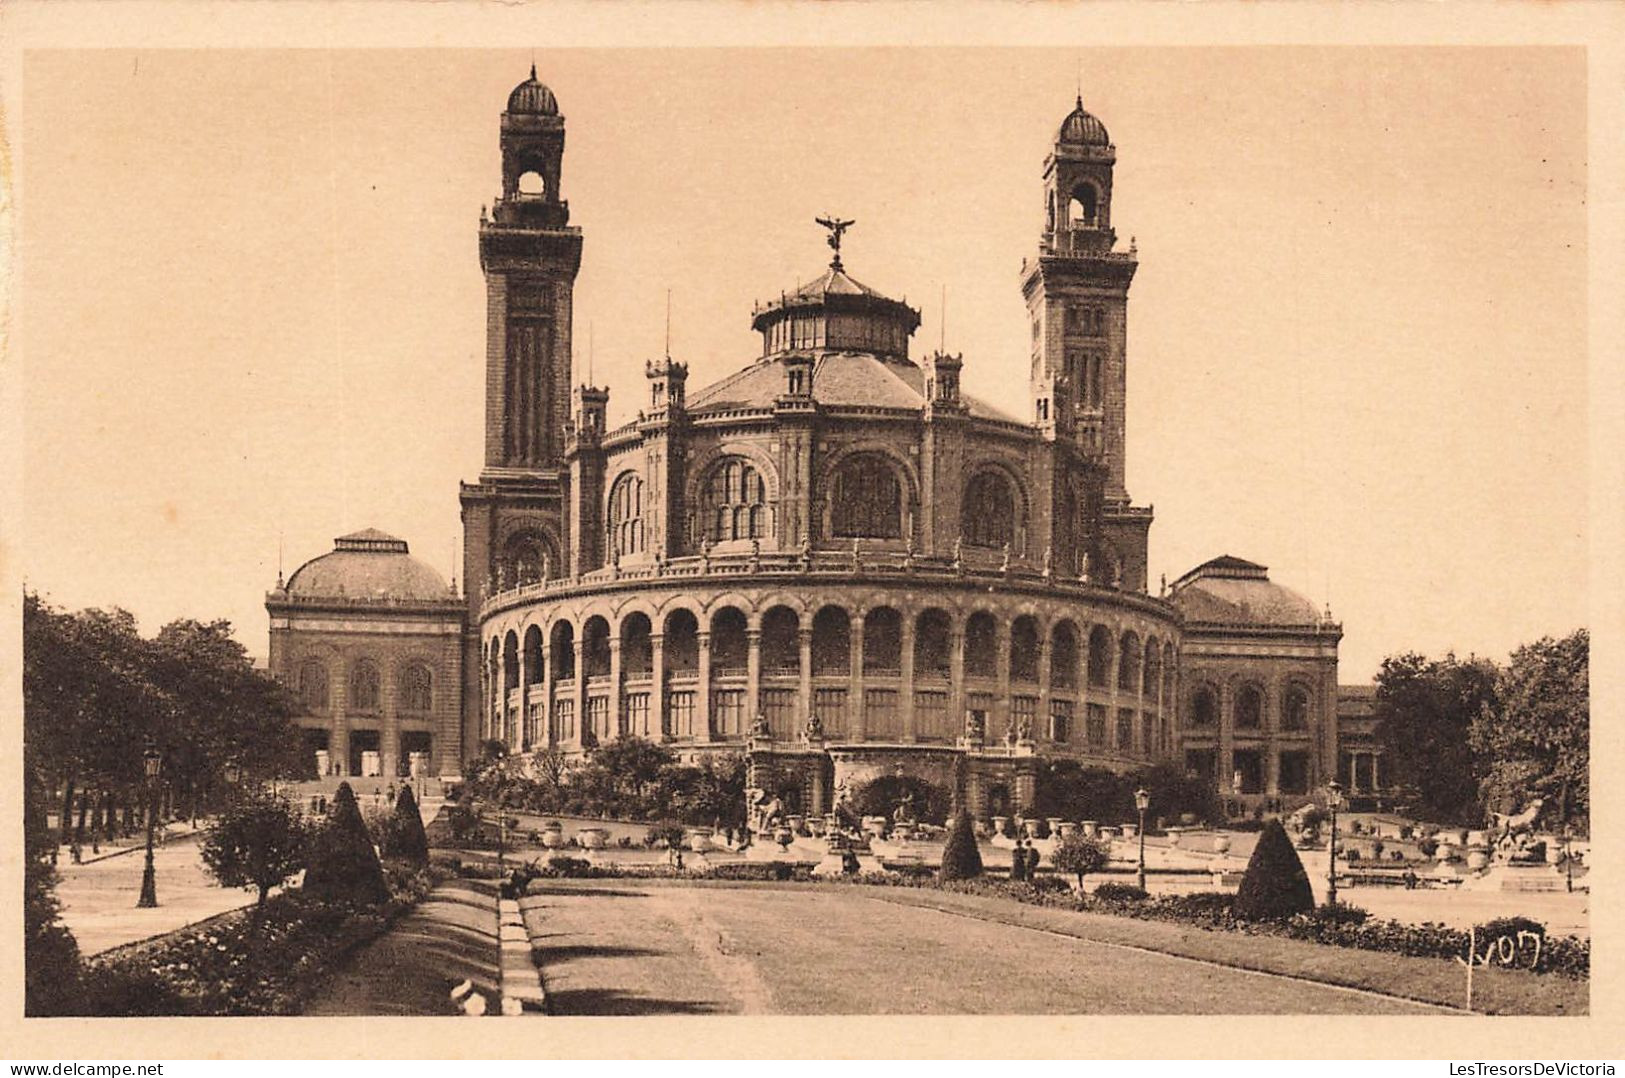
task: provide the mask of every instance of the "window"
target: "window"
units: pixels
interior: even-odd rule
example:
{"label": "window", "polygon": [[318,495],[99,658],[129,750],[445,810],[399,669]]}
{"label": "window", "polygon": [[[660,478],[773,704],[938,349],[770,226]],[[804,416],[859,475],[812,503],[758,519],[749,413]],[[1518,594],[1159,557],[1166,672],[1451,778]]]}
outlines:
{"label": "window", "polygon": [[669,733],[677,737],[692,737],[694,733],[694,710],[695,696],[694,691],[671,691],[668,697],[668,715]]}
{"label": "window", "polygon": [[977,612],[970,617],[967,623],[964,644],[964,670],[967,677],[990,679],[996,677],[998,648],[996,623],[991,615],[985,612]]}
{"label": "window", "polygon": [[798,732],[796,727],[797,691],[793,689],[777,688],[763,688],[759,694],[761,709],[768,723],[768,728],[774,737],[781,740],[787,740],[795,737]]}
{"label": "window", "polygon": [[566,698],[555,700],[553,708],[553,720],[556,741],[572,740],[575,736],[575,723],[574,700]]}
{"label": "window", "polygon": [[711,540],[719,542],[760,538],[765,534],[766,497],[764,484],[758,472],[750,463],[738,458],[729,458],[713,469],[705,489],[705,506]]}
{"label": "window", "polygon": [[1279,757],[1279,771],[1278,788],[1282,794],[1298,794],[1307,793],[1309,786],[1309,764],[1308,753],[1300,751],[1282,752]]}
{"label": "window", "polygon": [[1073,702],[1064,700],[1051,700],[1051,706],[1049,738],[1058,743],[1070,742],[1072,734]]}
{"label": "window", "polygon": [[642,514],[643,504],[643,481],[638,475],[629,472],[620,476],[611,490],[609,519],[612,554],[616,559],[642,553],[645,548]]}
{"label": "window", "polygon": [[1106,747],[1106,710],[1104,705],[1096,704],[1089,704],[1087,708],[1086,722],[1087,726],[1087,739],[1090,746],[1101,748]]}
{"label": "window", "polygon": [[504,545],[501,563],[501,583],[509,587],[529,584],[547,579],[550,574],[550,559],[547,553],[547,548],[539,536],[528,532],[522,532],[510,538]]}
{"label": "window", "polygon": [[896,468],[885,458],[873,452],[853,456],[841,465],[834,476],[831,500],[831,524],[833,536],[843,538],[899,538],[902,534],[902,487]]}
{"label": "window", "polygon": [[869,737],[876,739],[895,739],[901,735],[898,711],[898,692],[888,689],[866,689],[864,699],[866,726]]}
{"label": "window", "polygon": [[320,661],[308,660],[299,666],[297,682],[297,692],[306,709],[313,712],[327,709],[329,700],[327,668]]}
{"label": "window", "polygon": [[1238,691],[1235,702],[1235,726],[1239,729],[1257,730],[1262,726],[1263,696],[1255,686],[1245,686]]}
{"label": "window", "polygon": [[605,696],[593,696],[588,699],[586,708],[585,723],[585,731],[597,735],[609,736],[610,732],[609,727],[609,698]]}
{"label": "window", "polygon": [[1157,749],[1155,720],[1151,714],[1145,712],[1141,719],[1141,736],[1140,751],[1144,754],[1150,755]]}
{"label": "window", "polygon": [[1308,725],[1309,701],[1308,693],[1300,686],[1292,686],[1287,690],[1282,711],[1282,729],[1288,731],[1304,731]]}
{"label": "window", "polygon": [[1011,698],[1011,718],[1018,735],[1024,738],[1030,738],[1036,733],[1035,724],[1038,700],[1034,696],[1018,695]]}
{"label": "window", "polygon": [[827,689],[821,688],[814,691],[814,711],[827,735],[837,735],[844,734],[847,728],[847,689]]}
{"label": "window", "polygon": [[432,709],[431,673],[427,668],[421,665],[414,664],[402,669],[399,687],[401,709],[407,711],[426,712]]}
{"label": "window", "polygon": [[649,694],[645,692],[627,693],[624,698],[621,735],[643,738],[647,738],[659,732],[649,730]]}
{"label": "window", "polygon": [[1216,724],[1218,709],[1216,695],[1210,687],[1200,687],[1193,693],[1189,722],[1192,727],[1211,727]]}
{"label": "window", "polygon": [[917,736],[923,740],[941,741],[950,739],[953,735],[948,719],[948,694],[937,691],[920,691],[915,693],[915,722]]}
{"label": "window", "polygon": [[713,693],[711,722],[713,736],[725,738],[743,736],[746,726],[744,712],[744,689],[720,689]]}
{"label": "window", "polygon": [[961,511],[961,533],[965,543],[973,546],[998,549],[1007,544],[1014,545],[1017,528],[1017,509],[1011,482],[998,471],[985,470],[975,474],[966,486]]}
{"label": "window", "polygon": [[352,710],[375,711],[379,706],[379,675],[376,667],[369,660],[360,660],[354,665],[351,676],[349,705]]}
{"label": "window", "polygon": [[1116,740],[1114,746],[1119,752],[1127,752],[1132,750],[1133,742],[1134,712],[1127,709],[1119,709],[1116,721]]}
{"label": "window", "polygon": [[1025,615],[1016,619],[1012,626],[1010,654],[1010,676],[1013,681],[1036,683],[1039,679],[1040,655],[1040,636],[1036,620],[1030,616]]}

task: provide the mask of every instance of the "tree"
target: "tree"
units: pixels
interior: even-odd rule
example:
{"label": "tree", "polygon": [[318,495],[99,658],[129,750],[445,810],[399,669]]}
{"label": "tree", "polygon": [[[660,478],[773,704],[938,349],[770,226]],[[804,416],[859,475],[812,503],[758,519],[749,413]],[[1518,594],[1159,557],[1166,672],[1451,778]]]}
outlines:
{"label": "tree", "polygon": [[[1200,821],[1213,822],[1220,818],[1220,806],[1212,782],[1187,771],[1183,767],[1170,763],[1160,763],[1139,772],[1130,780],[1131,784],[1145,789],[1150,796],[1150,816],[1174,820],[1187,812]],[[1128,796],[1132,807],[1132,791]]]}
{"label": "tree", "polygon": [[318,830],[308,846],[307,869],[302,890],[319,900],[371,905],[381,904],[389,895],[380,863],[350,785],[345,781],[338,787],[328,822]]}
{"label": "tree", "polygon": [[1409,814],[1437,822],[1470,826],[1482,822],[1478,788],[1482,777],[1481,764],[1471,745],[1473,723],[1486,709],[1495,710],[1498,671],[1493,661],[1472,657],[1461,661],[1453,654],[1434,661],[1413,652],[1384,659],[1377,678],[1374,705],[1377,739],[1382,746],[1392,779],[1407,792],[1407,802],[1400,807]]}
{"label": "tree", "polygon": [[942,880],[968,879],[980,876],[984,868],[968,810],[961,809],[951,827],[944,847],[939,875]]}
{"label": "tree", "polygon": [[1086,875],[1104,870],[1110,862],[1110,848],[1105,842],[1079,834],[1074,834],[1061,839],[1051,856],[1052,863],[1057,871],[1077,876],[1080,892]]}
{"label": "tree", "polygon": [[61,906],[54,893],[57,873],[49,861],[56,844],[45,817],[45,793],[34,772],[34,766],[25,748],[24,782],[24,879],[25,919],[24,960],[25,1014],[29,1016],[52,1016],[72,1013],[80,977],[80,957],[72,932],[60,923]]}
{"label": "tree", "polygon": [[1471,745],[1483,761],[1482,793],[1486,804],[1506,812],[1516,811],[1537,796],[1545,799],[1541,816],[1560,825],[1575,819],[1588,831],[1589,799],[1589,633],[1583,628],[1562,639],[1544,638],[1514,651],[1498,682],[1499,708],[1485,708],[1476,716],[1471,729]]}
{"label": "tree", "polygon": [[913,775],[884,775],[858,787],[852,794],[853,810],[864,816],[882,816],[893,821],[898,805],[906,803],[910,805],[918,822],[940,825],[947,821],[952,804],[952,791]]}
{"label": "tree", "polygon": [[282,885],[305,864],[307,832],[302,820],[285,799],[262,795],[248,795],[229,806],[208,833],[199,853],[213,876],[224,886],[257,889],[257,906],[263,906],[272,888]]}
{"label": "tree", "polygon": [[1280,920],[1314,909],[1314,899],[1308,876],[1280,821],[1272,819],[1264,826],[1238,890],[1234,908],[1237,917],[1250,920]]}
{"label": "tree", "polygon": [[1132,781],[1105,768],[1085,766],[1072,759],[1044,760],[1038,771],[1034,803],[1030,808],[1038,817],[1054,817],[1074,821],[1088,820],[1105,821],[1129,820],[1135,818]]}
{"label": "tree", "polygon": [[429,843],[419,807],[410,785],[404,785],[401,789],[385,829],[381,850],[383,857],[408,863],[423,868],[429,864]]}

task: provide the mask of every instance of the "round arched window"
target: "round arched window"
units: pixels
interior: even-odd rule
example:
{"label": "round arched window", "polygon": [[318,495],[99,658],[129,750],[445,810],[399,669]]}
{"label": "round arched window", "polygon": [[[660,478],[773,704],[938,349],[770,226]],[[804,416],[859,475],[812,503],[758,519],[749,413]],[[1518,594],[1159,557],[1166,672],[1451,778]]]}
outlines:
{"label": "round arched window", "polygon": [[354,710],[368,711],[377,709],[379,705],[379,677],[377,668],[370,661],[362,659],[356,662],[351,674],[350,683],[349,706]]}
{"label": "round arched window", "polygon": [[618,558],[642,553],[645,548],[642,514],[643,502],[643,481],[637,474],[629,472],[622,475],[612,487],[609,503],[609,528],[612,554]]}
{"label": "round arched window", "polygon": [[705,505],[710,539],[719,542],[763,537],[766,528],[765,485],[759,473],[749,462],[739,458],[731,458],[722,462],[713,469],[705,489]]}
{"label": "round arched window", "polygon": [[1263,695],[1255,686],[1245,686],[1237,692],[1235,700],[1235,726],[1239,729],[1258,729],[1262,726],[1263,704]]}
{"label": "round arched window", "polygon": [[841,465],[834,476],[831,497],[831,524],[833,535],[840,538],[899,538],[902,534],[902,485],[895,467],[882,455],[875,453],[856,454]]}
{"label": "round arched window", "polygon": [[1194,727],[1211,727],[1217,723],[1218,705],[1216,695],[1211,688],[1202,687],[1197,689],[1193,695],[1190,716],[1190,724]]}
{"label": "round arched window", "polygon": [[304,662],[299,669],[297,683],[297,691],[303,705],[310,711],[326,710],[328,703],[328,677],[326,667],[319,661],[312,659]]}
{"label": "round arched window", "polygon": [[1017,507],[1011,482],[997,471],[985,470],[974,475],[966,486],[961,512],[961,534],[968,545],[1000,549],[1007,544],[1014,545],[1017,532]]}
{"label": "round arched window", "polygon": [[1309,709],[1309,695],[1301,686],[1290,686],[1286,692],[1282,714],[1282,729],[1292,731],[1301,731],[1307,729]]}

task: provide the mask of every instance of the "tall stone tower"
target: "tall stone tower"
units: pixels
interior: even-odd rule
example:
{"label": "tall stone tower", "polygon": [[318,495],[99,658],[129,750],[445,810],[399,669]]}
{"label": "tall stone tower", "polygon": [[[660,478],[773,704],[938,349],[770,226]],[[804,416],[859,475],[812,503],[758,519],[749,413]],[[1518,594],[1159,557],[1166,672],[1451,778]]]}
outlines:
{"label": "tall stone tower", "polygon": [[582,231],[570,225],[568,203],[560,197],[566,125],[553,92],[538,80],[533,64],[529,78],[513,89],[500,119],[501,192],[488,217],[482,209],[479,231],[479,255],[487,286],[487,325],[484,465],[477,483],[461,485],[465,579],[470,611],[465,667],[464,755],[473,753],[480,737],[481,657],[477,633],[479,604],[491,590],[568,573],[567,471],[564,461],[570,415],[573,289],[582,254]]}
{"label": "tall stone tower", "polygon": [[1057,546],[1093,563],[1091,576],[1137,590],[1145,587],[1145,546],[1151,512],[1132,507],[1125,485],[1125,447],[1127,293],[1138,264],[1133,250],[1118,251],[1112,221],[1113,172],[1117,152],[1103,123],[1083,108],[1081,98],[1064,120],[1043,166],[1045,221],[1038,256],[1023,265],[1022,285],[1030,316],[1032,345],[1030,381],[1035,420],[1057,447],[1055,519]]}

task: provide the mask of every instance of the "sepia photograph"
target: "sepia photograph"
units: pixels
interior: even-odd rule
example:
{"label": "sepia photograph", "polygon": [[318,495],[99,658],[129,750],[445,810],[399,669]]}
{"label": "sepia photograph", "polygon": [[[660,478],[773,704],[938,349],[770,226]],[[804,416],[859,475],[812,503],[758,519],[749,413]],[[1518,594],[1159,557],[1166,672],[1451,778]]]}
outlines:
{"label": "sepia photograph", "polygon": [[[1076,36],[1032,45],[584,45],[529,31],[481,47],[53,46],[19,53],[3,119],[13,148],[8,399],[19,482],[5,537],[16,606],[20,1030],[62,1019],[301,1019],[434,1018],[467,1039],[466,1017],[503,1017],[531,1055],[561,1018],[755,1017],[1328,1016],[1583,1020],[1591,1016],[1594,862],[1591,774],[1593,304],[1593,171],[1587,49],[1574,45],[1116,45]],[[663,1054],[630,1023],[627,1044],[574,1052]],[[768,1053],[841,1054],[801,1040]]]}

